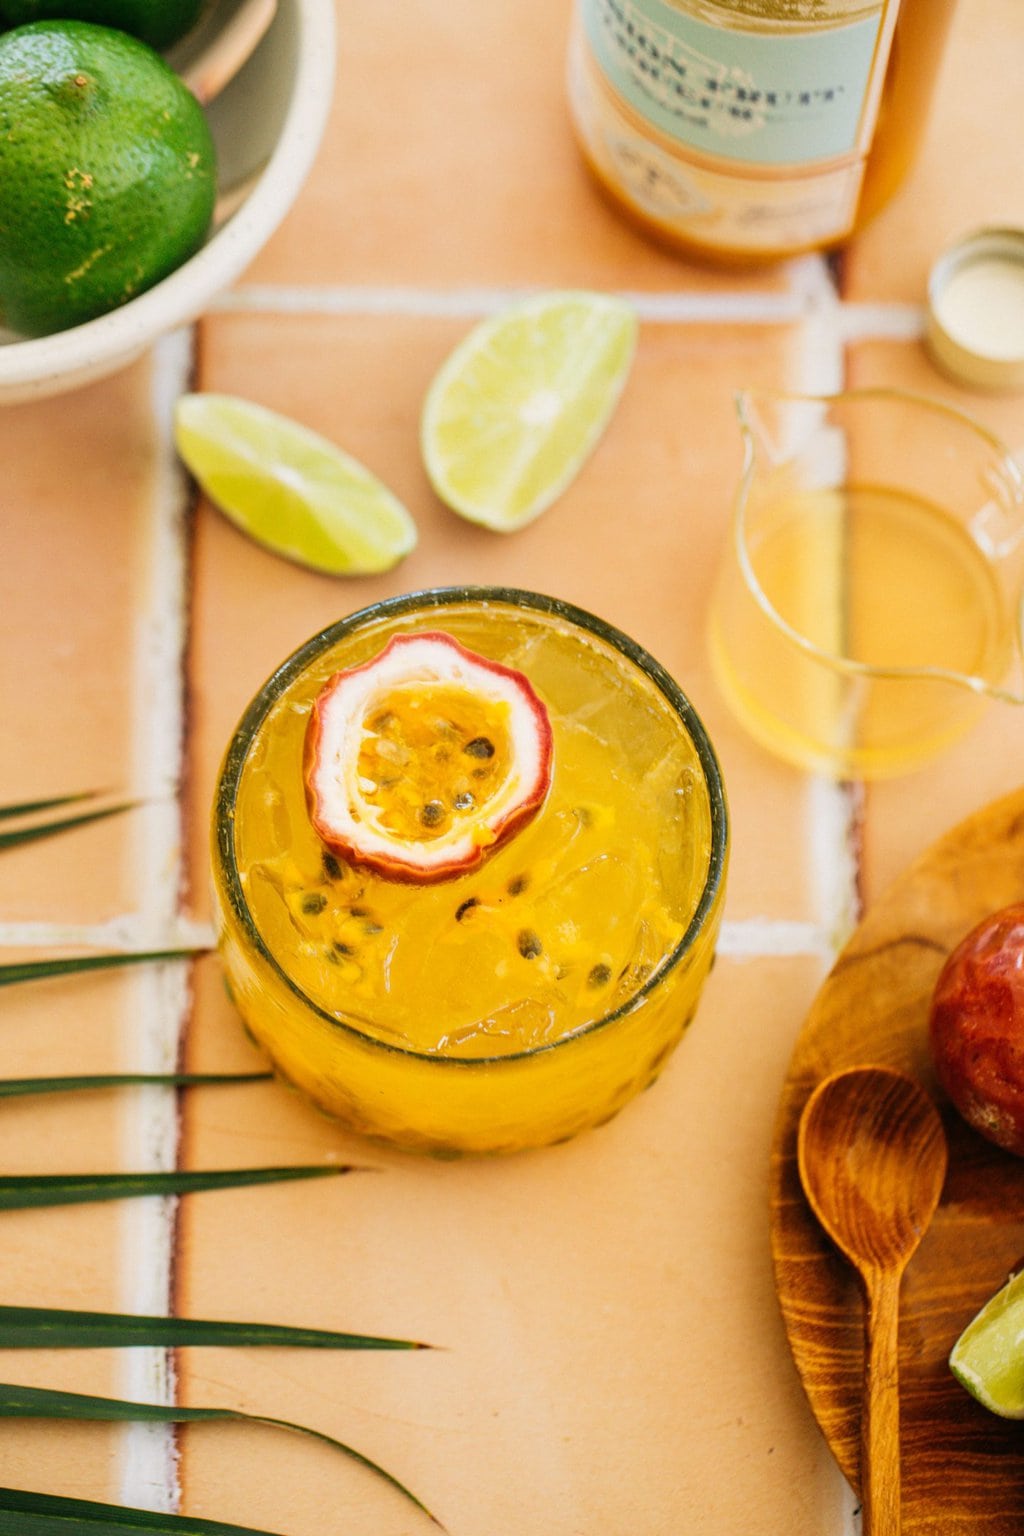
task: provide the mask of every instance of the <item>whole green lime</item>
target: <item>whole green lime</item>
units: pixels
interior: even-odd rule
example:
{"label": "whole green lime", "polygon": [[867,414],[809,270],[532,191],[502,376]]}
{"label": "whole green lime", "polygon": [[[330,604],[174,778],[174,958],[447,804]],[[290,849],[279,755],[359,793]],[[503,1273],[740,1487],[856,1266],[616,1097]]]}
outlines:
{"label": "whole green lime", "polygon": [[201,245],[211,221],[216,189],[215,151],[204,115],[196,99],[153,49],[123,32],[76,20],[32,23],[0,35],[0,323],[25,335],[42,335],[87,321],[126,303],[174,270]]}
{"label": "whole green lime", "polygon": [[192,28],[203,8],[204,0],[0,0],[0,21],[12,26],[48,19],[78,19],[121,29],[146,42],[156,49],[167,48]]}

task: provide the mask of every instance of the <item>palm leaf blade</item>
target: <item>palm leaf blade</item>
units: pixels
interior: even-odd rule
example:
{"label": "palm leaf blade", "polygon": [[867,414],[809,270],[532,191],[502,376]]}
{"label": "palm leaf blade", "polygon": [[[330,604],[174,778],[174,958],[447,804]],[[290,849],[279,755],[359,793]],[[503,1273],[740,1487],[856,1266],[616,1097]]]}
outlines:
{"label": "palm leaf blade", "polygon": [[266,1531],[234,1524],[30,1491],[0,1488],[0,1536],[131,1536],[138,1532],[146,1532],[153,1536],[274,1536]]}
{"label": "palm leaf blade", "polygon": [[38,1418],[56,1420],[165,1423],[226,1422],[262,1424],[299,1433],[332,1447],[376,1474],[434,1520],[422,1502],[391,1474],[371,1459],[347,1444],[319,1430],[283,1419],[226,1408],[152,1404],[4,1383],[0,1383],[0,1418]]}
{"label": "palm leaf blade", "polygon": [[100,954],[47,959],[38,961],[11,962],[0,965],[0,986],[77,973],[149,962],[160,962],[191,958],[208,952],[204,946],[187,948],[149,951],[123,951]]}
{"label": "palm leaf blade", "polygon": [[257,1082],[273,1080],[274,1073],[265,1071],[238,1073],[172,1073],[168,1074],[132,1073],[90,1074],[77,1076],[0,1079],[0,1099],[43,1094],[145,1085],[180,1087]]}
{"label": "palm leaf blade", "polygon": [[173,1195],[295,1180],[337,1176],[353,1171],[352,1165],[287,1165],[283,1166],[224,1170],[65,1175],[24,1175],[0,1176],[0,1211],[66,1205],[150,1195]]}
{"label": "palm leaf blade", "polygon": [[33,814],[96,798],[99,791],[90,790],[47,798],[5,804],[0,807],[0,819],[9,819]]}
{"label": "palm leaf blade", "polygon": [[[116,815],[133,807],[136,802],[123,802],[112,806],[80,813],[79,814],[0,833],[0,851],[16,846],[38,840]],[[3,815],[10,816],[24,813],[15,808],[9,808]]]}
{"label": "palm leaf blade", "polygon": [[0,1348],[83,1348],[146,1345],[165,1347],[214,1345],[269,1347],[275,1346],[353,1350],[364,1349],[403,1350],[429,1348],[420,1342],[284,1325],[182,1318],[175,1316],[152,1316],[0,1305]]}

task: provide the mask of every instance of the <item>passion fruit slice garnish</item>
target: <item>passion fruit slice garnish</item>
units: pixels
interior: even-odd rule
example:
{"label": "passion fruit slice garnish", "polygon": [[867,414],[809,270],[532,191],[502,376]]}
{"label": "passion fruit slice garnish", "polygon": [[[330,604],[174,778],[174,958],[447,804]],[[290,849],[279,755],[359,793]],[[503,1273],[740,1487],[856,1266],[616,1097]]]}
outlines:
{"label": "passion fruit slice garnish", "polygon": [[314,702],[306,736],[304,773],[310,821],[330,853],[395,880],[423,883],[444,880],[471,869],[530,820],[542,805],[551,780],[552,734],[546,708],[524,674],[470,651],[443,631],[396,635],[371,662],[333,674]]}

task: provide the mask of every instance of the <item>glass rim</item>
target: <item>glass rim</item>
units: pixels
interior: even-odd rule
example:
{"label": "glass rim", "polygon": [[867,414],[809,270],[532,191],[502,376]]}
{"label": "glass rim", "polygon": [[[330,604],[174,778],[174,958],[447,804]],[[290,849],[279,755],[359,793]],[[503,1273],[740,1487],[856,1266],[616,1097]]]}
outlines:
{"label": "glass rim", "polygon": [[[429,588],[384,599],[352,612],[316,633],[288,656],[252,697],[230,739],[218,776],[214,802],[215,852],[231,909],[253,950],[303,1006],[329,1027],[349,1034],[367,1047],[441,1068],[466,1069],[509,1064],[552,1052],[611,1025],[636,1009],[681,963],[707,925],[724,882],[728,841],[728,812],[721,769],[706,730],[686,694],[653,656],[621,630],[570,602],[522,589],[500,586],[462,585]],[[603,641],[634,664],[654,684],[674,710],[697,754],[709,805],[711,842],[701,895],[682,937],[650,977],[618,1007],[544,1044],[509,1053],[459,1057],[414,1049],[386,1040],[321,1007],[288,974],[263,939],[242,888],[233,836],[234,812],[244,767],[258,730],[285,689],[325,650],[373,621],[475,603],[528,609],[561,619]]]}

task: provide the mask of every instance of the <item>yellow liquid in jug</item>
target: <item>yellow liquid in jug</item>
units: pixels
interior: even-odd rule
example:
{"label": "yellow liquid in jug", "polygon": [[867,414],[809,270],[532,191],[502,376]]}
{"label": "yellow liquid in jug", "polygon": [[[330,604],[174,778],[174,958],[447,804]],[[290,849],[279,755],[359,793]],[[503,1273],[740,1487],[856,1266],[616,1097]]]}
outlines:
{"label": "yellow liquid in jug", "polygon": [[[925,669],[997,680],[1006,664],[1006,625],[998,585],[989,563],[964,528],[940,508],[889,487],[856,486],[796,494],[770,507],[763,538],[755,530],[748,542],[749,561],[766,600],[780,620],[818,652],[811,653],[770,619],[737,577],[718,593],[712,615],[711,648],[722,690],[751,733],[771,749],[806,767],[833,766],[850,775],[897,772],[958,737],[974,718],[982,702],[975,694],[941,677],[900,676],[909,670]],[[844,661],[874,669],[866,675]]]}

